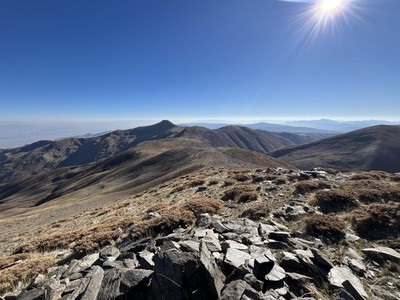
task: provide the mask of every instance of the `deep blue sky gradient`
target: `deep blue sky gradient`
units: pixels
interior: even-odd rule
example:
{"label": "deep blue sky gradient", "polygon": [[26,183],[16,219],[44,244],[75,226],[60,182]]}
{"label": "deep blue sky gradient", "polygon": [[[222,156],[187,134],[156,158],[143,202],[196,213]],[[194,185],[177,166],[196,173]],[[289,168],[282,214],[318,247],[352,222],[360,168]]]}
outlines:
{"label": "deep blue sky gradient", "polygon": [[175,120],[234,119],[263,120],[283,118],[386,119],[400,120],[400,0],[355,0],[357,18],[349,15],[349,25],[338,19],[312,38],[301,34],[302,25],[306,21],[300,17],[309,4],[264,0],[123,0],[114,1],[92,0],[1,0],[0,6],[0,120],[53,119],[170,119]]}

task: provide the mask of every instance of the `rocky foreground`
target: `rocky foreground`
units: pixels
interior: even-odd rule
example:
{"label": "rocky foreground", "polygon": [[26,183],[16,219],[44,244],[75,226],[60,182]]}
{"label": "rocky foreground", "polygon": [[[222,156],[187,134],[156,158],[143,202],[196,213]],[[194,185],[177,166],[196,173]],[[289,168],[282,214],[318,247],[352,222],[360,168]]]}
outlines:
{"label": "rocky foreground", "polygon": [[[400,299],[400,294],[399,211],[399,175],[380,172],[351,174],[319,170],[302,172],[277,169],[205,174],[194,178],[184,178],[139,197],[167,199],[176,206],[155,204],[138,212],[142,217],[131,224],[120,223],[120,235],[106,242],[107,246],[88,248],[78,239],[68,246],[76,251],[58,250],[57,257],[61,257],[57,265],[48,268],[21,291],[7,294],[6,299],[241,299]],[[197,197],[189,204],[179,199],[204,196],[213,210],[200,205],[193,209]],[[14,255],[20,255],[33,249],[33,242],[19,248]],[[189,209],[195,216],[192,223],[185,219]],[[121,205],[126,213],[132,213],[133,206]],[[100,213],[114,216],[115,210]],[[1,269],[18,265],[17,261]]]}
{"label": "rocky foreground", "polygon": [[63,265],[48,269],[47,274],[38,276],[30,287],[21,292],[15,299],[205,299],[318,299],[326,297],[333,299],[370,299],[369,293],[378,293],[372,298],[399,299],[400,293],[394,282],[391,283],[392,289],[385,289],[380,286],[372,286],[368,283],[375,282],[380,262],[387,260],[396,264],[400,264],[400,254],[389,247],[364,248],[360,254],[350,247],[344,254],[341,261],[332,261],[322,251],[326,248],[320,239],[308,240],[292,236],[287,227],[270,220],[263,223],[244,218],[226,221],[218,215],[211,217],[208,213],[199,215],[196,228],[180,228],[165,236],[145,238],[134,242],[126,240],[118,247],[114,245],[108,246],[98,252],[86,256],[79,260],[74,259]]}

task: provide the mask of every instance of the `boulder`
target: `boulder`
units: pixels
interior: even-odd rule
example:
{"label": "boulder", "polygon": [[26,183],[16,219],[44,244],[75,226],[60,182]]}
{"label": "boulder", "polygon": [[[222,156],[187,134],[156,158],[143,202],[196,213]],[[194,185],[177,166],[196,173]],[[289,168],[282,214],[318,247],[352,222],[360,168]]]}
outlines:
{"label": "boulder", "polygon": [[199,254],[190,252],[172,251],[155,253],[154,262],[155,263],[154,272],[148,292],[148,298],[153,299],[159,299],[161,294],[163,299],[167,300],[169,299],[180,300],[187,299],[187,294],[196,299],[201,299],[209,295],[210,298],[217,298],[217,294],[211,294],[211,290],[208,286],[208,277],[205,268],[201,265]]}
{"label": "boulder", "polygon": [[205,227],[211,224],[212,220],[210,214],[206,213],[203,213],[199,215],[196,221],[196,225],[200,227]]}

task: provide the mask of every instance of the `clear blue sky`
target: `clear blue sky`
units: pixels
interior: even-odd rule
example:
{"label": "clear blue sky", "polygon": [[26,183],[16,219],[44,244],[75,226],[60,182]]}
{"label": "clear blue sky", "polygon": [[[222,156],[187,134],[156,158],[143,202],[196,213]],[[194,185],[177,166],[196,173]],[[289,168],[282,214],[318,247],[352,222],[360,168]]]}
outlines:
{"label": "clear blue sky", "polygon": [[312,35],[306,27],[312,15],[304,10],[309,10],[312,4],[273,0],[124,0],[113,1],[91,0],[1,0],[0,6],[0,120],[43,119],[221,119],[333,118],[400,119],[400,0],[354,0],[346,16],[338,15]]}

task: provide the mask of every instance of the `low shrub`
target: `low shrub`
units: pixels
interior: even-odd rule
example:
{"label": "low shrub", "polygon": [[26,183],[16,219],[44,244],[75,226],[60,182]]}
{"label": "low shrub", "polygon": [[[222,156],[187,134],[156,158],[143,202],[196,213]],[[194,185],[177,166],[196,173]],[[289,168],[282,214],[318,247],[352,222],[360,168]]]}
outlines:
{"label": "low shrub", "polygon": [[248,175],[244,174],[237,174],[233,176],[234,179],[240,182],[244,182],[250,180],[250,177]]}
{"label": "low shrub", "polygon": [[254,191],[246,191],[242,193],[241,193],[239,197],[238,202],[245,202],[254,201],[258,199],[258,193]]}
{"label": "low shrub", "polygon": [[239,185],[227,190],[223,193],[222,200],[226,201],[228,200],[232,200],[242,202],[244,202],[258,199],[257,198],[258,194],[253,186],[247,185]]}
{"label": "low shrub", "polygon": [[367,172],[359,172],[353,175],[348,179],[351,180],[355,181],[359,180],[363,180],[367,179],[378,180],[387,179],[392,177],[392,175],[383,171],[371,171]]}
{"label": "low shrub", "polygon": [[322,191],[318,191],[315,195],[315,200],[313,204],[319,206],[321,211],[325,213],[347,211],[355,208],[359,206],[359,204],[354,195],[350,192],[346,190],[342,189],[331,189],[333,190]]}
{"label": "low shrub", "polygon": [[217,199],[206,197],[196,197],[198,198],[194,198],[187,201],[181,206],[182,210],[184,210],[191,211],[196,217],[200,214],[203,213],[207,213],[214,214],[221,210],[223,208],[223,204]]}
{"label": "low shrub", "polygon": [[361,202],[366,203],[378,203],[387,202],[391,201],[400,202],[400,186],[396,183],[388,181],[382,180],[361,179],[354,181],[349,181],[342,186],[344,189],[351,190],[358,198]]}
{"label": "low shrub", "polygon": [[234,185],[236,182],[234,179],[229,178],[225,180],[224,181],[224,185],[225,187]]}
{"label": "low shrub", "polygon": [[368,239],[382,239],[391,237],[398,238],[400,229],[400,203],[389,203],[385,204],[373,204],[354,210],[352,213],[351,219],[352,225],[356,232],[361,236]]}
{"label": "low shrub", "polygon": [[315,214],[310,216],[309,216],[304,219],[305,228],[305,232],[310,235],[316,237],[323,239],[326,243],[336,243],[345,238],[345,234],[344,229],[345,229],[345,225],[341,220],[336,217],[331,216],[327,215],[321,215]]}
{"label": "low shrub", "polygon": [[269,213],[270,213],[270,209],[266,203],[257,203],[247,208],[241,213],[240,217],[244,217],[256,221],[260,220],[262,218],[268,217]]}
{"label": "low shrub", "polygon": [[256,183],[263,182],[265,180],[264,177],[256,175],[253,175],[252,178],[252,183]]}
{"label": "low shrub", "polygon": [[201,179],[196,179],[192,181],[189,184],[190,187],[194,187],[202,185],[205,183],[205,180]]}
{"label": "low shrub", "polygon": [[273,184],[274,183],[278,185],[282,185],[286,183],[287,181],[285,177],[281,176],[277,177],[277,178],[273,180]]}
{"label": "low shrub", "polygon": [[298,194],[304,194],[324,189],[330,189],[331,185],[326,181],[318,180],[305,180],[297,183],[296,182],[295,189],[295,193]]}

